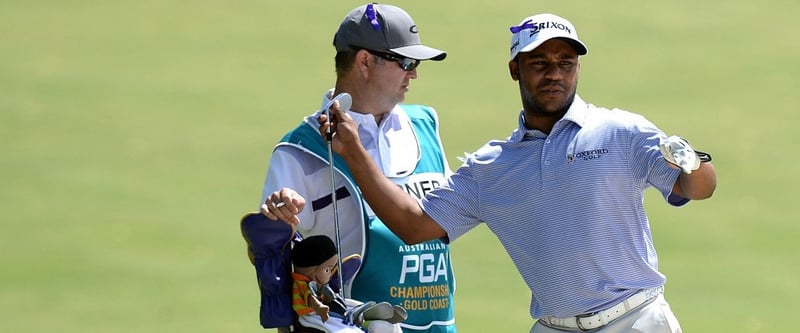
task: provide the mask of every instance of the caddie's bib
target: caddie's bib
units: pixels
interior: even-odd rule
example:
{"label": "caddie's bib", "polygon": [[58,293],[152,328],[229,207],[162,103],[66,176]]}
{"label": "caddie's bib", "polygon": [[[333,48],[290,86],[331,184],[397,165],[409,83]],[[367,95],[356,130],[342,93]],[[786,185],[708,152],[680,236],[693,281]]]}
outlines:
{"label": "caddie's bib", "polygon": [[[366,232],[366,249],[362,256],[363,264],[352,285],[350,297],[362,301],[385,301],[402,306],[408,311],[408,319],[401,324],[405,332],[456,332],[454,321],[453,296],[455,284],[448,246],[439,240],[412,245],[406,245],[396,236],[375,216],[364,209],[364,227],[362,232]],[[436,130],[435,120],[430,109],[419,105],[400,105],[403,111],[409,116],[421,150],[421,155],[415,169],[410,175],[400,178],[388,178],[418,200],[445,181],[446,163]],[[321,136],[313,127],[303,124],[285,136],[282,141],[298,145],[327,162],[327,147]],[[334,169],[353,183],[349,169],[339,155],[334,155]],[[366,207],[360,191],[357,187],[352,196]]]}

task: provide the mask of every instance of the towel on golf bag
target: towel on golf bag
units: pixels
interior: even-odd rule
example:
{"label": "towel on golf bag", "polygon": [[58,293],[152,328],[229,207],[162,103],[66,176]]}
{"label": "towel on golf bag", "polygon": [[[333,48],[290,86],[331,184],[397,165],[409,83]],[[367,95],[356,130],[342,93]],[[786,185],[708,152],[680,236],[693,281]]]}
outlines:
{"label": "towel on golf bag", "polygon": [[[331,316],[328,321],[323,322],[319,316],[313,313],[299,317],[298,321],[301,326],[316,329],[328,333],[402,333],[402,329],[400,325],[396,323],[394,324],[388,321],[369,319],[371,315],[365,315],[367,311],[377,304],[374,302],[363,303],[359,301],[351,299],[345,299],[345,305],[348,309],[348,313],[342,319],[337,315]],[[394,308],[386,303],[391,312]],[[384,312],[383,316],[388,316]],[[386,311],[386,308],[381,309]]]}

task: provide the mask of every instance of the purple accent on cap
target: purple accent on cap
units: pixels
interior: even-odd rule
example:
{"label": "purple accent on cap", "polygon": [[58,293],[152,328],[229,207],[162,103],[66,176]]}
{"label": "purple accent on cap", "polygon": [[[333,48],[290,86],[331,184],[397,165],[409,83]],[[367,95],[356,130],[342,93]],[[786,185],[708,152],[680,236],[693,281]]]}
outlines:
{"label": "purple accent on cap", "polygon": [[366,7],[365,14],[367,18],[368,18],[370,23],[376,31],[381,31],[381,26],[377,19],[377,17],[375,9],[373,4],[368,4]]}
{"label": "purple accent on cap", "polygon": [[515,34],[523,30],[528,29],[536,29],[537,26],[531,23],[532,21],[533,20],[528,20],[519,25],[510,27],[509,29],[512,34]]}

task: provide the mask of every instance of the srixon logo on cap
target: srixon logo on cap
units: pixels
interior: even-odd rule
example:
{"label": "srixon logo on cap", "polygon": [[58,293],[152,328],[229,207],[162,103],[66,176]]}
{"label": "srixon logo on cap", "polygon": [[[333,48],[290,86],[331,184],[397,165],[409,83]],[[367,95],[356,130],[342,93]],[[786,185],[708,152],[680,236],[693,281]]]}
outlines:
{"label": "srixon logo on cap", "polygon": [[540,23],[531,23],[530,26],[531,31],[529,36],[532,36],[540,31],[544,29],[556,29],[565,31],[569,34],[572,34],[570,27],[565,24],[557,22],[542,22]]}

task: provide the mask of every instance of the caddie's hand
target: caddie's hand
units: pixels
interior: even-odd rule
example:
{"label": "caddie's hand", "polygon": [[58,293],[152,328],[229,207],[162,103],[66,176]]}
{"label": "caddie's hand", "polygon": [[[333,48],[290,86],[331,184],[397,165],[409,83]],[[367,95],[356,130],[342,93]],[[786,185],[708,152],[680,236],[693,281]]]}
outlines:
{"label": "caddie's hand", "polygon": [[357,126],[352,118],[345,111],[341,109],[339,101],[335,101],[330,108],[330,114],[332,119],[328,119],[327,115],[323,113],[319,116],[318,120],[320,124],[320,133],[323,137],[331,139],[331,147],[334,152],[341,155],[344,152],[348,150],[348,147],[353,147],[360,144],[360,140],[357,131]]}
{"label": "caddie's hand", "polygon": [[677,136],[671,136],[661,141],[659,146],[664,159],[672,166],[681,169],[684,173],[689,174],[698,169],[701,161],[694,149],[685,139]]}
{"label": "caddie's hand", "polygon": [[297,216],[304,208],[305,204],[305,200],[303,197],[293,190],[288,188],[283,188],[280,190],[272,193],[261,206],[261,213],[270,219],[275,220],[279,219],[291,225],[297,225],[301,222]]}

